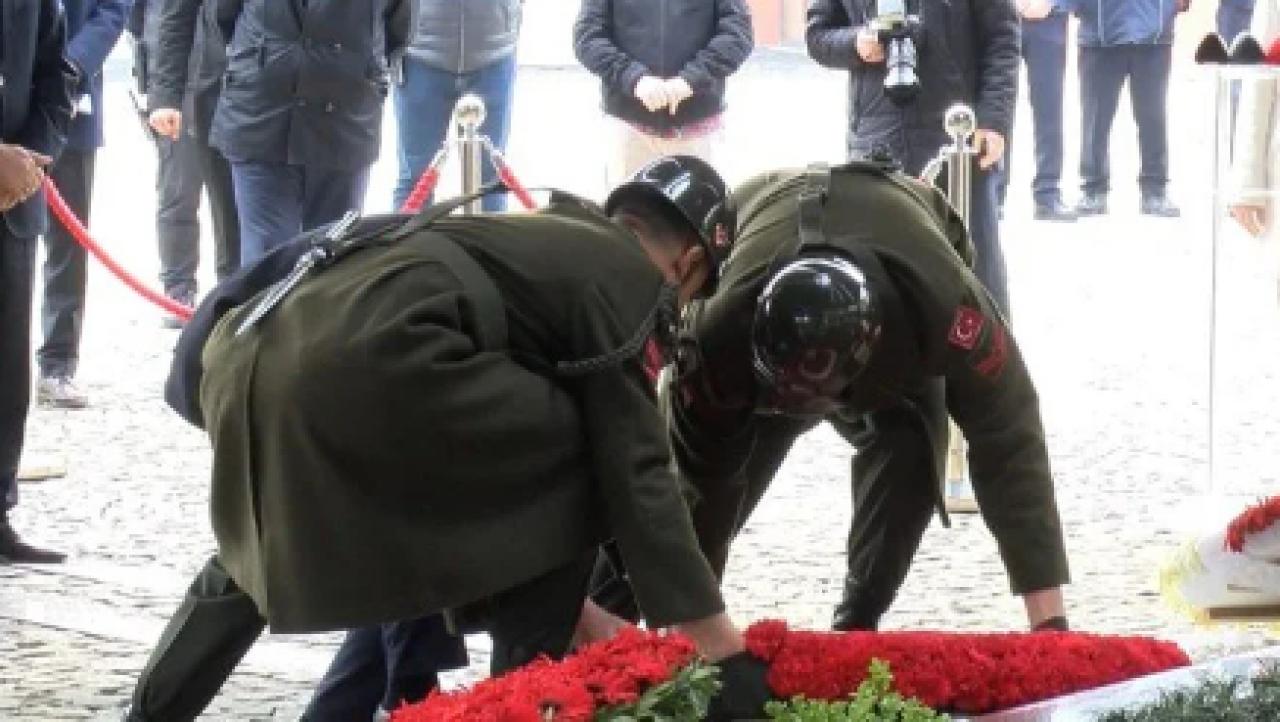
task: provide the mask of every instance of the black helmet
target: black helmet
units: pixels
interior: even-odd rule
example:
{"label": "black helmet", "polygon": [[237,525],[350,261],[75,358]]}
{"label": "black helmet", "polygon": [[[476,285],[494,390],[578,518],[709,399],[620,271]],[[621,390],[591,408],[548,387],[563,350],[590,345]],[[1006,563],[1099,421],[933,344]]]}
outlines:
{"label": "black helmet", "polygon": [[620,202],[630,194],[639,193],[657,196],[669,201],[696,230],[708,257],[709,275],[700,295],[707,296],[714,291],[721,267],[732,249],[736,228],[736,215],[728,188],[718,173],[706,162],[693,156],[671,155],[653,160],[634,174],[630,179],[613,190],[605,201],[605,213],[612,214]]}
{"label": "black helmet", "polygon": [[838,255],[804,256],[788,262],[771,276],[759,296],[752,327],[753,364],[761,393],[758,410],[795,416],[821,416],[832,411],[849,385],[868,365],[881,333],[882,317],[880,300],[865,271],[848,258]]}

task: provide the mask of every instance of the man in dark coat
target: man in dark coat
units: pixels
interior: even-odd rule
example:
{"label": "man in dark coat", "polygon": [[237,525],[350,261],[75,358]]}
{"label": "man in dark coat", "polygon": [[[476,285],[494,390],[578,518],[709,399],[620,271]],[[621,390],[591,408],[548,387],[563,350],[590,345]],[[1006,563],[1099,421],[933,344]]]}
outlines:
{"label": "man in dark coat", "polygon": [[733,194],[739,211],[737,242],[716,295],[690,308],[680,348],[697,351],[683,355],[666,398],[674,453],[684,480],[695,491],[694,522],[702,547],[718,573],[723,573],[731,541],[747,521],[797,437],[825,419],[856,448],[852,476],[853,513],[844,596],[835,613],[836,629],[874,629],[896,594],[940,497],[949,415],[967,437],[973,483],[985,521],[995,536],[1015,593],[1024,595],[1031,626],[1066,626],[1059,586],[1068,582],[1066,557],[1035,390],[1003,316],[966,264],[971,248],[961,223],[938,192],[909,177],[869,162],[842,167],[768,173],[747,182]]}
{"label": "man in dark coat", "polygon": [[759,665],[745,657],[668,466],[668,447],[642,361],[648,340],[674,322],[679,304],[710,285],[714,263],[729,248],[732,214],[719,176],[694,158],[672,158],[657,162],[651,174],[614,192],[611,218],[582,201],[559,200],[540,213],[450,218],[374,221],[354,231],[352,251],[294,288],[267,316],[246,324],[262,295],[245,304],[244,292],[300,254],[295,245],[284,246],[216,292],[184,334],[188,347],[201,328],[212,329],[196,363],[180,349],[168,395],[177,410],[207,427],[214,447],[212,511],[220,553],[200,574],[145,670],[134,697],[134,719],[185,720],[199,713],[222,681],[207,673],[198,689],[188,670],[199,667],[228,674],[260,631],[305,632],[366,626],[462,608],[477,612],[494,639],[494,671],[567,650],[572,635],[605,615],[583,599],[599,544],[613,538],[627,561],[640,605],[655,626],[678,626],[713,660],[723,659],[728,682],[723,711],[757,712],[763,688]]}
{"label": "man in dark coat", "polygon": [[0,349],[0,457],[0,561],[60,563],[66,556],[24,543],[9,523],[8,513],[18,502],[17,472],[22,449],[30,395],[30,326],[36,237],[47,229],[42,169],[62,150],[71,116],[71,88],[76,72],[64,58],[65,26],[58,0],[22,0],[0,4],[0,137]]}
{"label": "man in dark coat", "polygon": [[848,157],[865,158],[882,148],[899,161],[907,173],[918,176],[943,145],[950,143],[943,126],[945,110],[957,102],[973,106],[977,123],[976,141],[981,152],[973,175],[969,224],[977,253],[976,273],[1007,315],[1009,306],[1004,257],[999,240],[996,164],[1001,160],[1012,123],[1016,97],[1019,56],[1019,25],[1012,3],[1005,0],[920,0],[907,3],[919,10],[920,26],[915,42],[918,49],[917,73],[921,87],[913,102],[899,106],[884,91],[886,50],[873,28],[877,10],[876,0],[809,0],[806,37],[809,55],[823,66],[849,71],[849,112]]}
{"label": "man in dark coat", "polygon": [[[200,229],[198,214],[202,190],[207,191],[213,236],[215,274],[220,281],[230,275],[239,265],[239,226],[229,165],[221,153],[208,144],[208,134],[220,87],[225,58],[224,44],[213,21],[215,3],[199,0],[136,0],[129,30],[136,44],[135,67],[149,110],[148,122],[156,133],[159,156],[157,183],[158,196],[156,224],[161,265],[160,276],[165,294],[186,305],[193,305],[198,291],[196,276],[199,261]],[[166,325],[181,326],[180,320],[166,316]]]}
{"label": "man in dark coat", "polygon": [[346,211],[361,208],[370,168],[379,151],[384,100],[389,87],[389,68],[403,51],[410,36],[413,0],[217,0],[217,19],[221,36],[227,39],[227,65],[209,140],[230,162],[240,218],[242,260],[252,261],[303,231],[340,218]]}
{"label": "man in dark coat", "polygon": [[[50,168],[49,174],[70,207],[83,222],[89,223],[96,151],[104,143],[102,66],[121,34],[132,0],[63,0],[67,29],[66,56],[77,72],[79,84],[74,91],[74,111],[65,149]],[[43,341],[37,351],[40,376],[37,391],[38,402],[64,408],[82,408],[88,400],[74,383],[86,301],[87,253],[60,224],[53,224],[45,234],[44,295],[41,311]]]}

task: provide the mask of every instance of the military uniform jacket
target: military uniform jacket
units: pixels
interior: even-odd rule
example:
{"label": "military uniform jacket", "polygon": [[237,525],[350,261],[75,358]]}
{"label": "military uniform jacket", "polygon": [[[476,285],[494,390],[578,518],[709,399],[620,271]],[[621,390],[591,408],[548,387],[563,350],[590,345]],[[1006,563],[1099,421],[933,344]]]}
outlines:
{"label": "military uniform jacket", "polygon": [[[962,224],[940,193],[902,174],[888,172],[868,163],[833,171],[821,227],[834,249],[852,255],[871,254],[879,267],[868,269],[871,278],[891,284],[900,302],[887,304],[883,335],[856,397],[845,398],[839,416],[847,418],[899,404],[931,379],[945,378],[947,410],[968,439],[972,479],[984,518],[994,534],[1016,593],[1059,586],[1068,580],[1067,564],[1036,392],[1005,320],[964,260],[971,248]],[[798,247],[798,197],[806,181],[803,171],[784,171],[757,176],[734,193],[739,211],[738,238],[716,295],[690,309],[692,341],[700,351],[700,361],[682,375],[675,397],[684,400],[672,423],[673,449],[685,475],[714,479],[739,472],[754,443],[756,383],[751,367],[750,328],[758,295],[771,270],[796,255]]]}
{"label": "military uniform jacket", "polygon": [[[212,516],[221,561],[277,631],[315,631],[409,618],[475,601],[568,563],[609,537],[617,539],[648,617],[661,626],[700,618],[724,609],[714,577],[698,549],[686,507],[669,468],[668,442],[641,363],[642,346],[672,294],[633,236],[594,210],[565,204],[537,214],[448,219],[386,247],[361,250],[302,283],[258,325],[237,338],[235,330],[253,302],[226,311],[203,346],[202,375],[175,364],[175,377],[198,382],[200,411],[186,415],[204,422],[214,446]],[[478,347],[475,293],[433,251],[436,232],[453,240],[493,279],[505,307],[509,350]]]}

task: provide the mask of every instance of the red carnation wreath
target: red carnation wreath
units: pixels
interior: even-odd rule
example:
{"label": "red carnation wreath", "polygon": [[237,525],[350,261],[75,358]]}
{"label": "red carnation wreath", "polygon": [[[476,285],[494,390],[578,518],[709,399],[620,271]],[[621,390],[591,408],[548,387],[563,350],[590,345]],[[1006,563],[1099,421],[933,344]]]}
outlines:
{"label": "red carnation wreath", "polygon": [[[783,621],[764,621],[751,626],[746,635],[749,652],[770,663],[769,684],[780,699],[801,696],[817,700],[838,700],[851,696],[867,676],[872,658],[887,662],[894,675],[894,688],[906,698],[915,698],[937,710],[984,713],[1044,700],[1190,664],[1188,657],[1175,644],[1145,638],[1069,633],[963,634],[927,632],[811,632],[790,630]],[[560,662],[542,660],[459,693],[433,693],[427,700],[398,709],[391,722],[587,722],[604,709],[635,702],[645,691],[668,680],[694,661],[695,647],[684,637],[627,629],[609,641],[593,644]]]}

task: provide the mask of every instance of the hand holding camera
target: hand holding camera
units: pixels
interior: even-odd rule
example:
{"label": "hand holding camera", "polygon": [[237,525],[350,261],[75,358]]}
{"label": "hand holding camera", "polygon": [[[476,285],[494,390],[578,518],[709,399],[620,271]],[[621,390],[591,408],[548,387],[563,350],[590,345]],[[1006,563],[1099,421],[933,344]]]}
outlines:
{"label": "hand holding camera", "polygon": [[880,42],[878,33],[873,29],[864,26],[858,30],[855,43],[856,51],[860,59],[866,63],[879,63],[885,60],[884,47]]}

